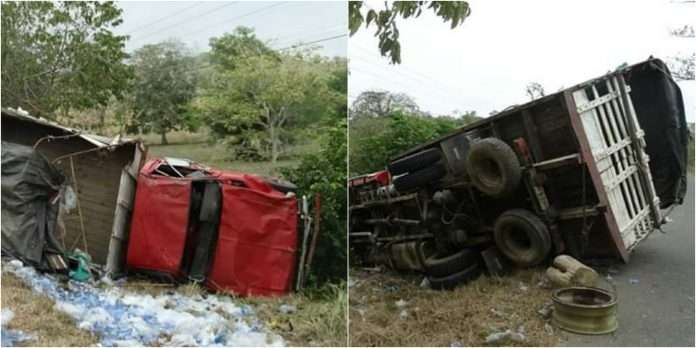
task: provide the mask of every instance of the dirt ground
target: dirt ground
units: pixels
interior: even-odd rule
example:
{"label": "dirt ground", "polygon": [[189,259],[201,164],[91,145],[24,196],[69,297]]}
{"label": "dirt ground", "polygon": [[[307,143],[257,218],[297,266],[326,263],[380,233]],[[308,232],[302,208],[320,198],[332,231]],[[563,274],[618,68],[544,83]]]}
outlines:
{"label": "dirt ground", "polygon": [[560,336],[538,312],[550,299],[551,290],[541,286],[543,269],[518,271],[510,276],[502,278],[491,278],[484,276],[464,286],[459,287],[452,291],[437,291],[420,286],[423,276],[398,274],[389,271],[379,272],[352,269],[350,275],[350,310],[350,346],[490,346],[485,342],[488,335],[508,329],[517,332],[522,332],[525,337],[522,342],[506,341],[494,344],[508,346],[557,346],[560,342]]}

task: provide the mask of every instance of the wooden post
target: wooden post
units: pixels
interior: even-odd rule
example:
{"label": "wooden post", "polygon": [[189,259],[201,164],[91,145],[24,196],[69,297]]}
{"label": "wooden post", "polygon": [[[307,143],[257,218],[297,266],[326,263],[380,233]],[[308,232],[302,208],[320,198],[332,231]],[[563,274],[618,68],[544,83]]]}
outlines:
{"label": "wooden post", "polygon": [[558,255],[553,262],[553,267],[549,267],[546,272],[546,273],[549,278],[555,285],[564,287],[572,285],[578,285],[590,287],[595,285],[599,276],[596,271],[580,262],[572,257],[567,255]]}
{"label": "wooden post", "polygon": [[304,278],[302,281],[303,287],[306,280],[310,273],[311,265],[317,241],[320,230],[320,219],[321,207],[320,203],[321,201],[320,197],[320,193],[315,193],[314,214],[315,212],[314,224],[315,228],[312,237],[311,243],[308,252],[307,257],[304,274]]}

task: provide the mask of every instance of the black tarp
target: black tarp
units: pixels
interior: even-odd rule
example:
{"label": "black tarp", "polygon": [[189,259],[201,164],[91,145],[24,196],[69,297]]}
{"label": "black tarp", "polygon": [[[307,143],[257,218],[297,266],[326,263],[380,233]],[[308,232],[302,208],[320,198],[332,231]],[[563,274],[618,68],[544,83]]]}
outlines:
{"label": "black tarp", "polygon": [[46,158],[31,147],[3,141],[2,146],[2,181],[1,185],[2,219],[2,253],[11,255],[40,268],[44,268],[46,264],[45,254],[50,253],[62,253],[62,249],[56,237],[57,218],[60,201],[57,196],[65,179],[59,170],[49,162]]}
{"label": "black tarp", "polygon": [[672,78],[667,66],[659,59],[651,59],[634,66],[625,74],[627,82],[631,87],[631,97],[637,117],[641,127],[645,133],[646,151],[650,158],[650,168],[654,186],[660,199],[660,204],[663,209],[672,204],[681,204],[686,193],[689,133],[687,126],[682,93],[677,84]]}

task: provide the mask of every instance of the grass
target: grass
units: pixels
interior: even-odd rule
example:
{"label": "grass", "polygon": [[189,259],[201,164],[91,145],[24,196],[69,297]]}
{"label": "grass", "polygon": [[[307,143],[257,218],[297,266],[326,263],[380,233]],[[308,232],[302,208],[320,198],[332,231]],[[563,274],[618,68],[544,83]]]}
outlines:
{"label": "grass", "polygon": [[[519,343],[508,341],[500,344],[507,345],[540,346],[554,346],[559,344],[559,336],[554,332],[548,334],[547,322],[537,311],[550,301],[550,290],[537,286],[542,276],[542,270],[522,270],[509,277],[499,278],[482,277],[452,291],[437,291],[419,287],[422,276],[397,274],[389,272],[374,273],[353,269],[350,276],[354,284],[350,289],[350,346],[487,346],[486,338],[489,334],[508,329],[515,331],[523,325],[526,341]],[[406,302],[402,307],[396,303],[402,300]],[[402,317],[403,310],[407,316]]]}
{"label": "grass", "polygon": [[178,131],[168,133],[169,144],[161,145],[159,135],[151,134],[140,136],[148,146],[148,157],[165,157],[163,156],[185,158],[217,168],[258,174],[279,176],[279,168],[293,166],[299,163],[298,158],[304,154],[318,150],[318,144],[314,141],[298,144],[289,149],[287,156],[274,164],[269,161],[260,162],[238,161],[232,161],[229,156],[230,150],[225,145],[217,143],[208,143],[209,135],[204,131],[193,133]]}
{"label": "grass", "polygon": [[57,347],[64,346],[92,346],[98,344],[98,338],[89,332],[76,327],[75,322],[66,314],[55,309],[53,300],[43,295],[35,293],[18,278],[12,274],[2,273],[1,301],[2,307],[11,309],[14,313],[14,317],[8,324],[8,329],[20,330],[28,334],[34,335],[34,339],[20,343],[27,346]]}

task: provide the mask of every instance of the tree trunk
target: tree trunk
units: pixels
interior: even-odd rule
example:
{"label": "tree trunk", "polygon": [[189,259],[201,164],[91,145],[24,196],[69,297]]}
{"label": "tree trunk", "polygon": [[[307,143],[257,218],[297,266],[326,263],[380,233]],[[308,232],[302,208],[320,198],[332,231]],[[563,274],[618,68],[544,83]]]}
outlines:
{"label": "tree trunk", "polygon": [[166,131],[163,131],[161,134],[161,144],[164,145],[168,145],[168,141],[166,137]]}
{"label": "tree trunk", "polygon": [[278,156],[278,152],[276,136],[275,128],[273,124],[271,123],[269,130],[271,141],[271,161],[273,165],[275,165],[277,161]]}

